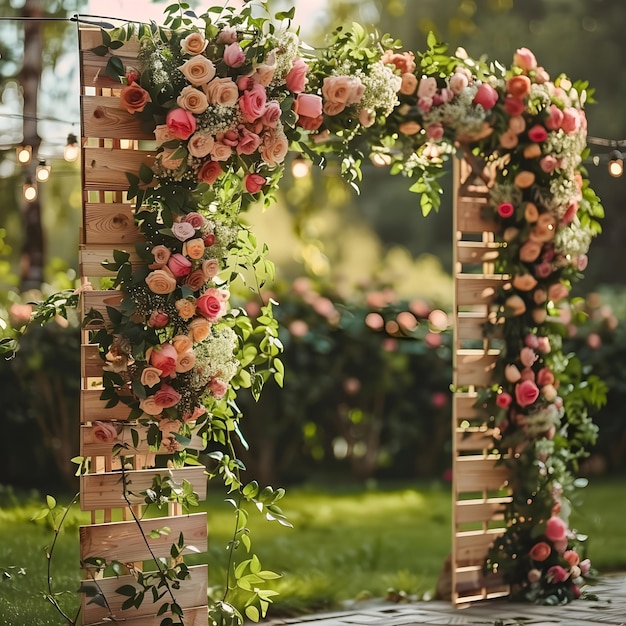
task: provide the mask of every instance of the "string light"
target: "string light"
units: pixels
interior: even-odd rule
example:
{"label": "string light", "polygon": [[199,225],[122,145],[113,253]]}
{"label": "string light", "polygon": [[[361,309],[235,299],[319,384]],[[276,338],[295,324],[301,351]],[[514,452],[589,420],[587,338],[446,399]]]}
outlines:
{"label": "string light", "polygon": [[38,165],[36,169],[36,180],[41,183],[48,181],[50,176],[51,166],[47,165],[45,160],[40,160]]}
{"label": "string light", "polygon": [[611,152],[608,167],[609,174],[613,177],[617,178],[621,177],[624,171],[624,168],[621,151],[616,150]]}
{"label": "string light", "polygon": [[77,159],[79,154],[78,142],[76,135],[72,133],[69,133],[67,139],[67,143],[64,149],[64,159],[68,162],[72,162]]}
{"label": "string light", "polygon": [[32,156],[32,146],[28,145],[17,146],[16,151],[17,159],[19,164],[24,165],[30,163]]}
{"label": "string light", "polygon": [[294,178],[302,178],[307,177],[311,169],[311,162],[301,156],[300,156],[293,159],[291,167],[291,171]]}
{"label": "string light", "polygon": [[23,196],[26,202],[32,203],[37,199],[38,193],[37,186],[29,179],[23,186]]}

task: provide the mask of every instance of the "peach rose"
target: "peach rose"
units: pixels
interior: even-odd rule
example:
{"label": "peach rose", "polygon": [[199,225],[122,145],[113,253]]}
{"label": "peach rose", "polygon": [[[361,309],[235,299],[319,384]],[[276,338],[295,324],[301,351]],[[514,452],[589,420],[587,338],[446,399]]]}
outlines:
{"label": "peach rose", "polygon": [[163,295],[171,293],[176,289],[177,283],[175,278],[169,269],[164,268],[155,270],[148,274],[145,280],[147,286],[153,293]]}
{"label": "peach rose", "polygon": [[177,363],[176,369],[177,373],[184,373],[190,371],[194,366],[196,361],[196,357],[194,352],[190,349],[180,354]]}
{"label": "peach rose", "polygon": [[518,135],[522,133],[526,128],[526,123],[523,117],[520,115],[518,116],[514,116],[510,118],[509,123],[509,129],[513,132]]}
{"label": "peach rose", "polygon": [[230,44],[235,42],[238,40],[238,36],[237,32],[235,28],[230,26],[226,26],[219,32],[216,41],[219,44]]}
{"label": "peach rose", "polygon": [[154,132],[156,142],[160,145],[167,142],[177,139],[170,131],[166,124],[162,124],[155,127]]}
{"label": "peach rose", "polygon": [[102,443],[111,443],[117,440],[119,434],[116,425],[109,422],[95,421],[93,424],[92,432],[95,439]]}
{"label": "peach rose", "polygon": [[177,358],[177,353],[174,347],[169,343],[165,343],[154,347],[149,348],[146,352],[146,359],[149,364],[161,371],[161,378],[169,377],[175,373],[175,366]]}
{"label": "peach rose", "polygon": [[214,183],[222,174],[223,172],[218,162],[211,160],[206,160],[202,165],[197,174],[199,180],[206,183],[210,185]]}
{"label": "peach rose", "polygon": [[401,53],[396,53],[391,50],[386,50],[381,58],[381,62],[388,65],[392,65],[402,73],[411,73],[415,71],[416,67],[415,58],[413,53],[409,51]]}
{"label": "peach rose", "polygon": [[534,308],[531,313],[533,321],[537,324],[543,324],[547,318],[547,312],[545,308]]}
{"label": "peach rose", "polygon": [[521,374],[518,368],[514,364],[510,364],[504,367],[504,375],[506,380],[511,383],[517,383],[521,378]]}
{"label": "peach rose", "polygon": [[541,213],[539,216],[535,225],[531,230],[529,238],[534,241],[543,242],[548,242],[553,240],[556,232],[556,220],[550,213]]}
{"label": "peach rose", "polygon": [[510,129],[501,134],[499,140],[500,146],[506,150],[511,150],[515,148],[519,144],[519,140],[518,136],[515,132]]}
{"label": "peach rose", "polygon": [[214,63],[202,55],[196,55],[187,60],[178,68],[189,82],[193,85],[199,86],[207,83],[215,77],[216,71]]}
{"label": "peach rose", "polygon": [[530,80],[527,76],[521,75],[517,75],[508,79],[506,85],[506,89],[509,94],[516,98],[524,98],[530,94],[531,84]]}
{"label": "peach rose", "polygon": [[467,76],[460,72],[456,72],[449,78],[449,87],[455,95],[459,95],[469,84],[469,80]]}
{"label": "peach rose", "polygon": [[145,414],[153,416],[159,416],[162,412],[162,408],[156,402],[154,396],[149,396],[140,400],[139,407]]}
{"label": "peach rose", "polygon": [[182,353],[192,349],[192,341],[187,335],[179,334],[174,337],[171,341],[171,343],[178,355],[182,354]]}
{"label": "peach rose", "polygon": [[359,102],[363,93],[361,89],[363,86],[359,78],[342,75],[340,76],[332,76],[324,78],[322,89],[322,93],[324,100],[330,103],[347,105]]}
{"label": "peach rose", "polygon": [[142,372],[140,381],[142,385],[146,386],[151,388],[160,383],[162,371],[156,367],[152,367],[148,366]]}
{"label": "peach rose", "polygon": [[556,389],[553,385],[549,384],[545,385],[541,388],[541,393],[547,402],[551,402],[555,400],[558,394]]}
{"label": "peach rose", "polygon": [[548,289],[548,298],[553,302],[557,302],[562,299],[569,295],[569,289],[561,282],[550,285]]}
{"label": "peach rose", "polygon": [[202,269],[196,269],[189,274],[185,281],[185,283],[191,290],[195,292],[200,290],[204,286],[206,282],[206,278]]}
{"label": "peach rose", "polygon": [[422,129],[421,125],[415,121],[408,121],[400,124],[398,128],[400,132],[408,136],[416,134]]}
{"label": "peach rose", "polygon": [[183,158],[173,158],[173,156],[176,151],[177,150],[165,148],[159,153],[157,157],[161,165],[164,169],[171,170],[176,170],[180,167],[183,162]]}
{"label": "peach rose", "polygon": [[529,263],[536,261],[541,253],[542,247],[543,247],[541,243],[530,241],[526,241],[521,247],[519,253],[520,259],[522,262]]}
{"label": "peach rose", "polygon": [[418,85],[418,81],[415,75],[411,73],[403,73],[401,77],[402,83],[401,81],[400,93],[404,95],[411,95],[415,94]]}
{"label": "peach rose", "polygon": [[527,145],[524,149],[523,154],[524,158],[528,159],[532,159],[540,157],[542,153],[541,146],[535,143]]}
{"label": "peach rose", "polygon": [[547,294],[545,290],[541,289],[538,289],[533,292],[533,299],[536,305],[537,304],[542,304],[546,302],[547,298]]}
{"label": "peach rose", "polygon": [[288,141],[283,131],[270,131],[265,134],[264,140],[259,151],[264,162],[271,167],[273,167],[283,162],[288,151]]}
{"label": "peach rose", "polygon": [[200,115],[206,111],[208,107],[208,101],[206,96],[203,92],[196,88],[188,85],[189,86],[184,87],[177,99],[178,106],[196,115]]}
{"label": "peach rose", "polygon": [[537,286],[537,280],[530,274],[519,274],[514,277],[512,281],[513,287],[521,291],[529,291],[533,289]]}
{"label": "peach rose", "polygon": [[359,122],[364,128],[368,128],[372,126],[375,122],[376,118],[375,112],[369,109],[360,109],[358,116]]}
{"label": "peach rose", "polygon": [[129,112],[129,113],[142,112],[147,104],[152,101],[151,100],[150,94],[136,83],[134,82],[122,88],[120,95],[120,103],[121,107]]}
{"label": "peach rose", "polygon": [[187,148],[191,156],[197,158],[202,158],[208,156],[215,145],[214,137],[209,133],[200,131],[194,134],[190,137]]}
{"label": "peach rose", "polygon": [[271,83],[275,73],[276,67],[275,65],[271,65],[264,63],[256,66],[254,72],[251,77],[253,81],[265,87],[269,86]]}
{"label": "peach rose", "polygon": [[202,238],[196,238],[185,241],[183,244],[183,248],[182,253],[186,256],[191,259],[197,260],[201,258],[204,254],[205,246],[204,242]]}
{"label": "peach rose", "polygon": [[515,177],[514,182],[516,186],[522,189],[528,188],[534,184],[535,180],[535,173],[528,171],[520,171]]}
{"label": "peach rose", "polygon": [[[232,155],[232,147],[229,146],[219,141],[216,141],[213,146],[210,152],[211,159],[215,162],[222,162],[228,160]],[[216,169],[214,173],[218,171]]]}
{"label": "peach rose", "polygon": [[195,343],[199,343],[207,339],[210,334],[211,330],[211,323],[203,317],[200,317],[193,319],[189,325],[189,331],[192,339]]}
{"label": "peach rose", "polygon": [[219,271],[219,263],[217,259],[214,258],[203,261],[202,266],[202,270],[204,275],[207,280],[215,277]]}
{"label": "peach rose", "polygon": [[195,303],[187,299],[180,299],[175,302],[175,306],[178,313],[182,319],[186,320],[190,319],[194,316],[196,308]]}
{"label": "peach rose", "polygon": [[165,265],[170,257],[171,253],[170,249],[163,245],[158,245],[152,248],[151,252],[154,257],[155,262],[161,265]]}
{"label": "peach rose", "polygon": [[532,223],[536,222],[538,220],[539,214],[537,207],[533,202],[527,202],[525,206],[524,216],[527,222]]}
{"label": "peach rose", "polygon": [[239,91],[234,81],[228,77],[223,78],[217,77],[203,87],[203,89],[209,102],[212,104],[228,107],[234,106],[239,101]]}
{"label": "peach rose", "polygon": [[183,53],[191,55],[199,55],[206,49],[208,42],[201,32],[193,32],[181,40],[181,49]]}
{"label": "peach rose", "polygon": [[526,310],[526,305],[523,299],[519,295],[515,294],[510,296],[506,299],[504,304],[506,308],[508,308],[510,312],[513,316],[518,316],[523,314]]}
{"label": "peach rose", "polygon": [[516,52],[513,57],[513,64],[521,69],[525,72],[528,72],[537,68],[537,61],[534,54],[527,47],[523,47],[516,50]]}

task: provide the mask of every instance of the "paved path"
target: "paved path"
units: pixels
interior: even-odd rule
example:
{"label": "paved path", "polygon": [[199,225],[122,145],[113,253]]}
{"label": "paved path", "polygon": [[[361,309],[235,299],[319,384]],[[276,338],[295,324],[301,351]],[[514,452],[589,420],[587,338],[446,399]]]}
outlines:
{"label": "paved path", "polygon": [[463,609],[455,609],[448,603],[438,601],[401,604],[382,603],[365,605],[360,608],[358,604],[351,610],[296,618],[276,619],[265,622],[266,626],[413,626],[421,624],[456,625],[522,626],[552,626],[559,624],[570,626],[606,625],[626,626],[626,575],[606,576],[596,585],[588,589],[599,597],[597,601],[578,600],[565,606],[550,607],[496,600],[479,603]]}

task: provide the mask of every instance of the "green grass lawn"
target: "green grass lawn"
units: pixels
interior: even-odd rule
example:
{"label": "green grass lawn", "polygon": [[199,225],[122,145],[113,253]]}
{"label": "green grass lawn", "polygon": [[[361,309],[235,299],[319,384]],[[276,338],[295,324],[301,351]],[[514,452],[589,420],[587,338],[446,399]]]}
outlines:
{"label": "green grass lawn", "polygon": [[[347,599],[371,596],[384,596],[389,588],[420,596],[430,593],[449,549],[450,537],[450,493],[447,485],[381,486],[375,490],[362,487],[293,489],[289,491],[283,507],[295,527],[291,530],[251,515],[253,546],[265,568],[281,572],[283,576],[275,585],[280,594],[270,615],[301,613],[330,608]],[[11,578],[0,581],[0,626],[57,626],[63,622],[43,598],[46,582],[45,546],[50,544],[53,535],[44,524],[29,521],[42,502],[32,498],[15,502],[5,495],[0,513],[0,568],[23,567],[26,574],[10,568]],[[586,490],[584,510],[572,517],[572,526],[590,535],[590,553],[595,566],[601,571],[626,570],[626,535],[622,531],[626,512],[625,483],[624,479],[597,481]],[[197,557],[195,562],[208,562],[213,593],[218,594],[223,581],[226,558],[225,547],[232,529],[232,508],[223,502],[222,494],[210,493],[204,507],[209,517],[209,552]],[[58,544],[52,572],[55,591],[64,591],[60,599],[62,606],[75,611],[79,578],[78,559],[78,525],[88,520],[76,510]]]}

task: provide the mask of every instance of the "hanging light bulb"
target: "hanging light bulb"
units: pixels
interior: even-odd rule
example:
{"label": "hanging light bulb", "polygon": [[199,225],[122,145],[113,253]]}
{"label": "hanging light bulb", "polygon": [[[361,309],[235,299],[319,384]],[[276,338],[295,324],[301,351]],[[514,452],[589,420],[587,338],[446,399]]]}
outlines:
{"label": "hanging light bulb", "polygon": [[622,155],[619,151],[615,150],[611,153],[608,167],[608,171],[611,176],[616,178],[621,177],[624,171],[624,167],[622,157]]}
{"label": "hanging light bulb", "polygon": [[47,165],[45,160],[40,160],[38,165],[36,169],[36,180],[41,183],[48,181],[50,176],[51,166]]}
{"label": "hanging light bulb", "polygon": [[294,178],[302,178],[306,177],[309,173],[311,168],[311,162],[301,156],[300,156],[293,159],[291,167],[291,171]]}
{"label": "hanging light bulb", "polygon": [[78,141],[76,135],[72,133],[69,133],[67,139],[67,143],[64,150],[64,159],[69,162],[73,162],[77,159],[79,154]]}
{"label": "hanging light bulb", "polygon": [[24,165],[28,164],[31,160],[32,156],[32,146],[28,145],[20,146],[16,148],[17,159],[20,164]]}
{"label": "hanging light bulb", "polygon": [[23,196],[26,202],[30,203],[36,200],[38,193],[37,186],[33,183],[31,179],[28,179],[26,183],[23,186]]}

